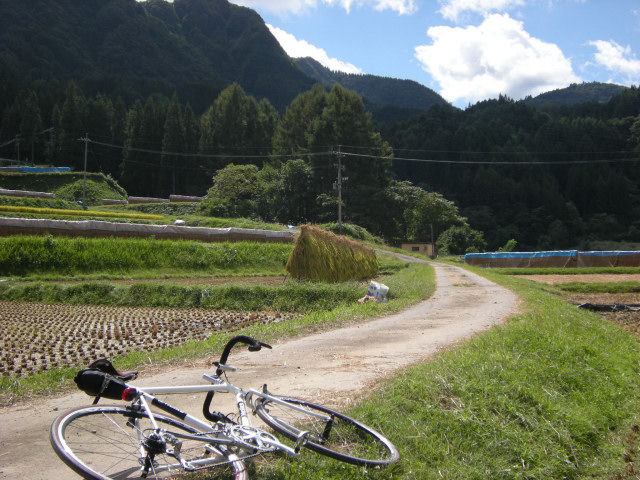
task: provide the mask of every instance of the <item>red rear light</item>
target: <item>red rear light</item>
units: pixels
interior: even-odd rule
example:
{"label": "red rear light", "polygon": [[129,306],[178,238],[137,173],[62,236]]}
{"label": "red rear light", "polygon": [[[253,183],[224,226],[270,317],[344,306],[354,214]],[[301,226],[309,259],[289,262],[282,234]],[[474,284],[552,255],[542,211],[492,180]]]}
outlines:
{"label": "red rear light", "polygon": [[127,387],[122,393],[122,400],[125,401],[130,401],[134,399],[136,397],[137,393],[136,389],[132,387]]}

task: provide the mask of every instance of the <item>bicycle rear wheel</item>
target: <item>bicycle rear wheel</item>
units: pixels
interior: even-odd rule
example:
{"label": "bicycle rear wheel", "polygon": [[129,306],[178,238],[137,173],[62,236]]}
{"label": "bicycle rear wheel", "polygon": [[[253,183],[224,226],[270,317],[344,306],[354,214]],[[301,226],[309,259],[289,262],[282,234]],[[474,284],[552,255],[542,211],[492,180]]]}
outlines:
{"label": "bicycle rear wheel", "polygon": [[[141,439],[153,431],[153,426],[146,412],[130,410],[124,407],[105,405],[101,406],[82,407],[71,410],[58,417],[51,426],[50,441],[55,452],[69,467],[86,479],[99,480],[124,480],[141,478],[142,469],[146,456],[146,450],[141,444]],[[248,478],[243,462],[220,447],[195,440],[183,439],[180,456],[189,462],[207,459],[216,459],[215,464],[210,466],[217,474],[207,478],[244,480]],[[159,451],[155,456],[146,478],[155,480],[170,477],[183,470],[177,459]],[[169,432],[196,435],[202,432],[175,419],[154,413],[154,418],[160,428]]]}
{"label": "bicycle rear wheel", "polygon": [[264,422],[278,432],[291,439],[297,439],[302,432],[309,432],[309,436],[304,446],[316,452],[347,463],[368,466],[384,466],[399,460],[400,456],[394,445],[377,431],[345,415],[325,407],[302,400],[288,397],[276,397],[280,400],[284,400],[286,405],[261,397],[256,402],[256,413]]}

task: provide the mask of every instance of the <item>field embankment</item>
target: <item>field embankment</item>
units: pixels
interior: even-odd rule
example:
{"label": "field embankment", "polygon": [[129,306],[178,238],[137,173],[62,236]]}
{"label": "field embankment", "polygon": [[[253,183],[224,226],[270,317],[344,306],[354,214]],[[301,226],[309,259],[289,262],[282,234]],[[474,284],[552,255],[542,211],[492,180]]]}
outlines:
{"label": "field embankment", "polygon": [[107,238],[102,239],[86,238],[68,238],[45,236],[15,236],[0,239],[0,275],[36,278],[40,276],[55,277],[83,274],[117,275],[150,272],[157,274],[165,273],[175,275],[182,273],[215,275],[246,274],[281,275],[292,250],[291,245],[242,242],[234,243],[206,244],[197,242]]}

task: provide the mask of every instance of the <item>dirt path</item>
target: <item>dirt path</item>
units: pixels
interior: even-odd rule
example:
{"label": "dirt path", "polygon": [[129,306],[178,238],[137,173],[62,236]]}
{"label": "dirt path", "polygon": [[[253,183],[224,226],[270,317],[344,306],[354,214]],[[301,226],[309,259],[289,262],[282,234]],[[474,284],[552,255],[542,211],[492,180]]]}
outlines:
{"label": "dirt path", "polygon": [[[267,381],[270,391],[319,400],[328,405],[343,407],[363,392],[375,387],[377,381],[398,369],[424,359],[440,349],[498,323],[515,310],[517,299],[513,293],[474,274],[452,266],[435,264],[438,286],[431,299],[399,313],[352,326],[277,343],[272,350],[253,353],[238,349],[232,353],[229,363],[240,369],[229,378],[238,386],[259,387]],[[77,405],[89,403],[88,397],[80,392],[58,398],[40,400],[37,407],[21,405],[0,410],[0,479],[51,479],[62,480],[79,478],[59,461],[49,446],[48,433],[51,422],[60,412]],[[199,384],[202,373],[210,370],[208,358],[189,368],[176,368],[138,381],[137,385]],[[197,415],[201,411],[203,395],[171,397],[170,403]],[[214,409],[230,412],[230,402],[221,395],[214,400]]]}

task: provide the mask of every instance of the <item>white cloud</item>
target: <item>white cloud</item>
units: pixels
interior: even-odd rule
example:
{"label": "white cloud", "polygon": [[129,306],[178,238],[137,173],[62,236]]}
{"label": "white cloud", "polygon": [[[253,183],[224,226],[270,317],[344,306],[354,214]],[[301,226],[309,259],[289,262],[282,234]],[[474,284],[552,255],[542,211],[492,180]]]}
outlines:
{"label": "white cloud", "polygon": [[324,66],[335,71],[340,71],[348,73],[362,73],[361,69],[350,63],[344,62],[336,58],[329,57],[325,50],[315,46],[303,40],[299,40],[293,35],[277,27],[267,24],[268,28],[278,41],[282,47],[289,56],[294,58],[305,57],[312,57]]}
{"label": "white cloud", "polygon": [[503,12],[511,8],[524,5],[524,0],[440,0],[442,6],[439,12],[446,18],[450,20],[456,21],[461,13],[468,11],[484,15],[494,12]]}
{"label": "white cloud", "polygon": [[603,66],[610,71],[615,73],[624,75],[628,77],[629,83],[638,83],[640,75],[640,60],[636,58],[631,50],[630,46],[623,47],[614,41],[597,40],[588,43],[598,50],[594,55],[595,60],[598,64]]}
{"label": "white cloud", "polygon": [[521,98],[529,94],[534,95],[553,89],[565,87],[580,80],[574,73],[570,61],[555,44],[547,43],[532,37],[524,30],[522,22],[513,19],[507,14],[487,15],[480,26],[456,27],[438,26],[429,28],[427,33],[434,43],[415,47],[415,56],[425,70],[440,84],[442,97],[452,102],[463,100],[472,102],[505,94],[514,98]]}
{"label": "white cloud", "polygon": [[298,14],[311,8],[315,8],[320,3],[330,5],[337,5],[349,12],[353,6],[363,7],[368,5],[378,11],[391,10],[401,15],[414,13],[417,9],[416,4],[416,0],[231,0],[233,3],[259,9],[263,9],[280,14],[285,14],[289,13]]}

